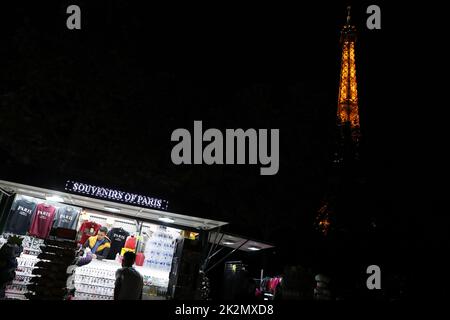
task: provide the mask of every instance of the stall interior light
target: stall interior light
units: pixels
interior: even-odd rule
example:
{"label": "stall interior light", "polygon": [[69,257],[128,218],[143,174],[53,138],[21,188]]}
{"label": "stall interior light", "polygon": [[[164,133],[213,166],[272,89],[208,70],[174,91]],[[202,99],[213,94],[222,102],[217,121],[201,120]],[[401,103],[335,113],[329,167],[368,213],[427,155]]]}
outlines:
{"label": "stall interior light", "polygon": [[31,194],[38,195],[42,197],[44,195],[46,195],[44,193],[30,190],[19,189],[23,191],[22,192],[30,193]]}
{"label": "stall interior light", "polygon": [[221,243],[224,245],[232,245],[236,243],[234,241],[226,240]]}
{"label": "stall interior light", "polygon": [[109,207],[105,206],[104,209],[111,212],[120,212],[121,210],[121,209],[113,207]]}
{"label": "stall interior light", "polygon": [[173,223],[176,221],[172,219],[167,217],[159,217],[158,220],[166,223]]}
{"label": "stall interior light", "polygon": [[57,202],[64,202],[64,200],[61,196],[55,195],[49,195],[51,196],[46,196],[46,200],[48,201]]}
{"label": "stall interior light", "polygon": [[262,249],[261,248],[256,246],[252,246],[248,247],[248,250],[254,251],[258,251]]}

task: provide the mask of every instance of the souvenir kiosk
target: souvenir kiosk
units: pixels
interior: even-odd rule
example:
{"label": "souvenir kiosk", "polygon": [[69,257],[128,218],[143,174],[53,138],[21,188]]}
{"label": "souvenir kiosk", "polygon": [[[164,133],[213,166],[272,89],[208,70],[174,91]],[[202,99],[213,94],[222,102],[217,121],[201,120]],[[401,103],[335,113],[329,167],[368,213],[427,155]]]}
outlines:
{"label": "souvenir kiosk", "polygon": [[91,236],[96,235],[100,227],[107,227],[111,246],[108,255],[104,260],[93,259],[90,263],[75,270],[75,292],[74,299],[85,300],[112,300],[116,270],[121,267],[121,259],[125,251],[132,251],[136,253],[136,269],[144,276],[144,290],[143,299],[162,299],[173,298],[177,281],[178,267],[182,252],[180,248],[185,240],[196,241],[201,237],[207,237],[209,232],[224,226],[226,222],[211,220],[168,212],[168,201],[74,181],[67,181],[63,192],[0,180],[1,201],[0,212],[0,247],[11,234],[23,237],[23,251],[18,259],[18,265],[15,279],[6,289],[6,297],[10,299],[27,299],[27,286],[32,278],[38,276],[33,273],[36,263],[40,262],[41,246],[57,227],[77,230],[77,242],[81,245]]}

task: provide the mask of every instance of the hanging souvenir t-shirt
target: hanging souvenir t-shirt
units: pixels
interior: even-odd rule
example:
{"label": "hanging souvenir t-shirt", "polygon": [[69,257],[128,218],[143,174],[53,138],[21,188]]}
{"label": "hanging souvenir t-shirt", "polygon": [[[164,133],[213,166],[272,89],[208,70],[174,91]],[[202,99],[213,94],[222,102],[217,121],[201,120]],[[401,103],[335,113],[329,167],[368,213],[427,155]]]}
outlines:
{"label": "hanging souvenir t-shirt", "polygon": [[89,221],[85,221],[81,226],[79,231],[80,237],[79,243],[84,244],[89,237],[94,236],[96,235],[98,231],[101,227],[101,225],[94,222]]}
{"label": "hanging souvenir t-shirt", "polygon": [[127,231],[122,228],[112,228],[108,233],[108,237],[111,241],[111,245],[109,253],[107,257],[107,259],[115,259],[118,252],[119,254],[121,250],[124,246],[126,240],[129,235]]}
{"label": "hanging souvenir t-shirt", "polygon": [[136,237],[133,235],[129,236],[126,240],[125,244],[125,248],[131,249],[134,250],[136,249],[136,242],[137,244]]}
{"label": "hanging souvenir t-shirt", "polygon": [[50,205],[45,203],[40,203],[42,204],[37,205],[32,221],[31,226],[29,230],[29,234],[39,238],[46,239],[48,236],[52,226],[55,214],[56,208]]}
{"label": "hanging souvenir t-shirt", "polygon": [[36,207],[36,203],[23,199],[15,201],[12,207],[6,224],[5,231],[8,232],[19,235],[25,235],[28,230],[30,226],[31,220]]}
{"label": "hanging souvenir t-shirt", "polygon": [[80,210],[76,208],[69,206],[66,206],[59,208],[56,213],[53,228],[62,228],[76,230],[77,227]]}

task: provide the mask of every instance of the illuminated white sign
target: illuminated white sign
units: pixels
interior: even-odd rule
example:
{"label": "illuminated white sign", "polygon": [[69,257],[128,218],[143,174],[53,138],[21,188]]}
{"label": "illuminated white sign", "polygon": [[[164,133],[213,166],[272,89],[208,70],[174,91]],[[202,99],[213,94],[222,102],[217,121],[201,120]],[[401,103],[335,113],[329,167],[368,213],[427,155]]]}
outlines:
{"label": "illuminated white sign", "polygon": [[156,198],[122,191],[93,185],[69,180],[66,183],[65,190],[72,193],[82,194],[91,197],[100,198],[123,203],[156,209],[161,210],[168,210],[168,201],[166,200]]}

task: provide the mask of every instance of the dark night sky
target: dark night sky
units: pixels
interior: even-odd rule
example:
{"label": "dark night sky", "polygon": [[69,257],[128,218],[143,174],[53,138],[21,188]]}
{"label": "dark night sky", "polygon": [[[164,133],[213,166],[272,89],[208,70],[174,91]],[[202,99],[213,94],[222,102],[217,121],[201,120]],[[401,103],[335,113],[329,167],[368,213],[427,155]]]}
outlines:
{"label": "dark night sky", "polygon": [[[0,48],[1,62],[0,148],[5,162],[1,176],[54,186],[68,177],[169,198],[176,212],[220,219],[231,222],[235,231],[275,243],[283,251],[289,251],[289,243],[296,242],[299,251],[308,246],[313,216],[322,193],[333,145],[339,69],[339,31],[345,20],[347,2],[335,1],[331,4],[306,5],[254,4],[243,7],[240,2],[184,8],[178,7],[143,7],[123,1],[71,1],[82,7],[82,31],[70,31],[65,28],[65,4],[43,3],[7,9],[9,19],[3,21],[4,45]],[[396,65],[397,52],[392,52],[392,44],[397,40],[394,18],[399,9],[382,5],[383,30],[370,31],[365,28],[365,9],[372,1],[353,6],[353,18],[358,29],[357,66],[363,145],[370,210],[376,211],[388,234],[400,226],[395,233],[402,233],[401,212],[393,213],[392,190],[395,186],[392,176],[392,118],[386,116],[386,109],[394,106],[390,99],[397,77],[390,72]],[[280,128],[280,170],[276,176],[259,176],[259,166],[174,166],[170,160],[170,135],[174,129],[182,127],[192,130],[193,120],[202,120],[205,128]]]}

